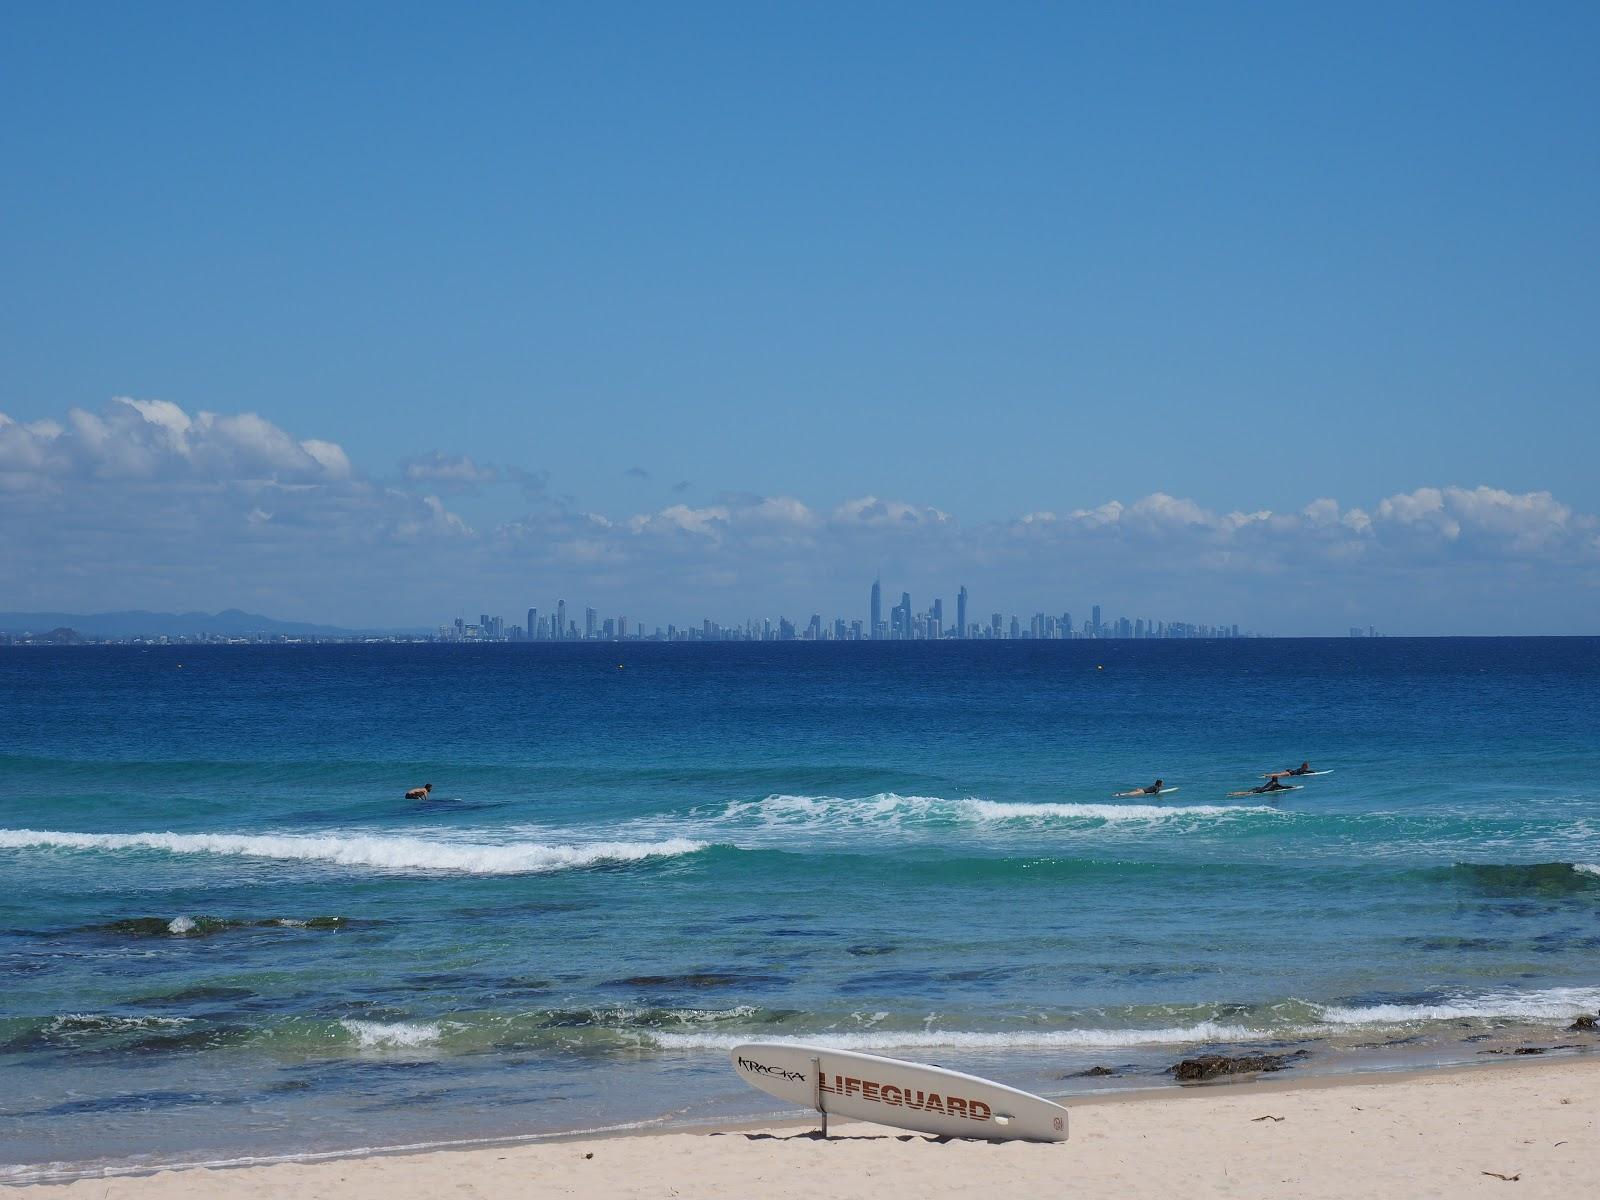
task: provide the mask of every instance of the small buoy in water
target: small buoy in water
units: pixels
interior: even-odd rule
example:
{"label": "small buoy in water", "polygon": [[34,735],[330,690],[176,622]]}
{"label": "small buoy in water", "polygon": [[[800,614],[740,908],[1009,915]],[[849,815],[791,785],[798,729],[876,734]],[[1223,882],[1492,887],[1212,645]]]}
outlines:
{"label": "small buoy in water", "polygon": [[1103,663],[1099,665],[1097,665],[1097,670],[1103,671],[1104,669]]}
{"label": "small buoy in water", "polygon": [[616,669],[620,670],[624,669],[624,664],[618,663]]}

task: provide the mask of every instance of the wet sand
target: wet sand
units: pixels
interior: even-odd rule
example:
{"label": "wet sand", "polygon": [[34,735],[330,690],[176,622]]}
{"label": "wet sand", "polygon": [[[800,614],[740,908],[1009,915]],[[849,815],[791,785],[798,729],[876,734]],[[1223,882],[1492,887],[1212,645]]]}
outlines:
{"label": "wet sand", "polygon": [[1585,1056],[1400,1074],[1295,1079],[1286,1077],[1073,1100],[1070,1141],[1049,1145],[943,1142],[860,1123],[835,1124],[829,1141],[818,1140],[812,1126],[792,1124],[553,1141],[267,1165],[197,1168],[18,1189],[28,1196],[139,1200],[295,1196],[301,1200],[404,1200],[426,1197],[846,1197],[1071,1194],[1126,1197],[1405,1197],[1495,1195],[1573,1197],[1600,1194],[1600,1060]]}

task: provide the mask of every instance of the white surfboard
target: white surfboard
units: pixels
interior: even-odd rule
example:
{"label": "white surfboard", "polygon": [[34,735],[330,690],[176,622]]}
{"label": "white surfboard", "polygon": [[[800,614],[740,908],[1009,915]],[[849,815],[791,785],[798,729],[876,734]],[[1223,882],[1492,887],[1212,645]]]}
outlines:
{"label": "white surfboard", "polygon": [[1068,1110],[1038,1096],[985,1079],[941,1068],[856,1052],[783,1043],[752,1043],[736,1046],[730,1053],[737,1074],[754,1087],[798,1107],[817,1109],[841,1118],[858,1119],[929,1134],[990,1140],[1064,1141],[1068,1135]]}
{"label": "white surfboard", "polygon": [[1265,791],[1254,789],[1235,791],[1227,793],[1228,798],[1255,796],[1270,796],[1278,794],[1284,791],[1302,790],[1304,785],[1294,784],[1296,785],[1284,785],[1276,789]]}
{"label": "white surfboard", "polygon": [[1155,793],[1137,790],[1113,794],[1112,798],[1136,798],[1154,796],[1162,796],[1170,794],[1180,789],[1176,786],[1164,787]]}
{"label": "white surfboard", "polygon": [[1333,773],[1333,769],[1327,769],[1298,773],[1288,770],[1261,774],[1262,778],[1286,777],[1305,778],[1329,775]]}

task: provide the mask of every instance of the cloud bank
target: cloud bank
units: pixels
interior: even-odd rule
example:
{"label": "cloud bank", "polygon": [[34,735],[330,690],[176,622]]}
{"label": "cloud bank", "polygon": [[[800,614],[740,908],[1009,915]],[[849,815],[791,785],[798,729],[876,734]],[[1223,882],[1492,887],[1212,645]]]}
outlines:
{"label": "cloud bank", "polygon": [[[935,506],[867,493],[829,504],[794,497],[726,494],[699,506],[676,501],[644,513],[598,515],[546,495],[544,471],[486,464],[437,450],[406,460],[389,479],[361,471],[334,442],[294,435],[256,414],[190,413],[167,401],[117,398],[101,408],[25,424],[0,415],[0,553],[8,565],[0,609],[255,608],[288,618],[368,625],[434,625],[458,614],[545,607],[558,597],[655,623],[771,616],[864,616],[866,588],[879,570],[890,595],[909,589],[917,606],[966,584],[972,593],[971,618],[1106,606],[1109,614],[1239,624],[1271,633],[1333,633],[1370,622],[1392,632],[1599,632],[1600,522],[1544,492],[1514,493],[1488,486],[1423,486],[1360,506],[1317,497],[1296,512],[1217,511],[1162,493],[969,525]],[[504,501],[505,516],[474,529],[444,499],[476,491]]]}

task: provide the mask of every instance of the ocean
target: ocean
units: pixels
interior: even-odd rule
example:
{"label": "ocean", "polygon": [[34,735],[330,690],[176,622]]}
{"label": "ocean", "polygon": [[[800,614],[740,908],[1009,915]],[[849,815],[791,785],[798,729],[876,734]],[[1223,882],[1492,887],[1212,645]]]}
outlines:
{"label": "ocean", "polygon": [[[957,1067],[1056,1096],[1106,1088],[1170,1086],[1171,1064],[1200,1052],[1274,1049],[1303,1073],[1474,1061],[1486,1050],[1600,1040],[1562,1029],[1600,999],[1600,638],[1189,641],[94,647],[0,651],[0,1182],[102,1170],[754,1118],[777,1108],[734,1078],[725,1050],[740,1041],[806,1039]],[[1305,759],[1331,772],[1279,797],[1227,797]],[[1160,776],[1179,790],[1159,798],[1113,799]],[[401,797],[431,781],[427,802]]]}

